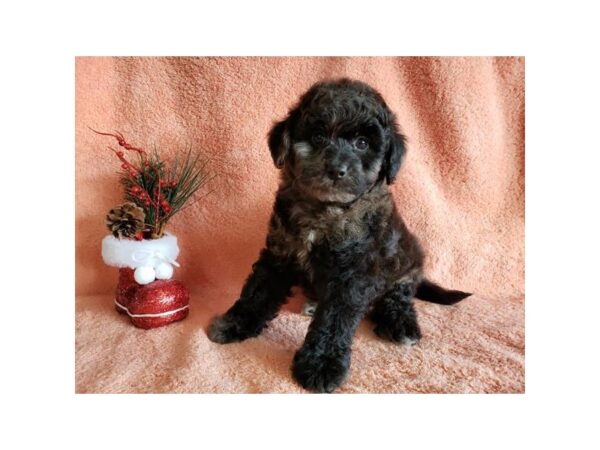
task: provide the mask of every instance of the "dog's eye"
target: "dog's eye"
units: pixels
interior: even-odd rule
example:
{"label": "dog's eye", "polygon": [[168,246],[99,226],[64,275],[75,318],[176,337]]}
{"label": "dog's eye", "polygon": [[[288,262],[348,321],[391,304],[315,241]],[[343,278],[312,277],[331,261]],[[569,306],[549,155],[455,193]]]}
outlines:
{"label": "dog's eye", "polygon": [[355,147],[360,150],[365,150],[368,148],[369,144],[369,143],[368,139],[362,136],[360,136],[355,140],[354,145]]}
{"label": "dog's eye", "polygon": [[312,140],[314,144],[318,145],[322,145],[326,143],[327,142],[327,138],[324,134],[320,133],[319,133],[312,135]]}

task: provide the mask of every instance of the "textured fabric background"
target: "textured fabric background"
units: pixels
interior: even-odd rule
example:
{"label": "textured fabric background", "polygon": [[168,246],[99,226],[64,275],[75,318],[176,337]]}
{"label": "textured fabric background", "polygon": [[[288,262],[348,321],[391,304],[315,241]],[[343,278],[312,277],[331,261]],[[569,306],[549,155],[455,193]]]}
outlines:
{"label": "textured fabric background", "polygon": [[[260,338],[221,347],[207,340],[204,328],[210,316],[231,306],[264,240],[278,176],[266,146],[266,133],[308,87],[322,78],[348,76],[368,82],[382,93],[408,138],[408,154],[392,192],[407,224],[421,240],[428,256],[426,270],[430,278],[452,288],[471,291],[477,295],[456,306],[446,308],[417,301],[425,336],[419,346],[409,349],[378,340],[366,321],[357,333],[349,382],[340,392],[523,392],[524,381],[524,58],[78,58],[76,62],[76,327],[76,385],[79,392],[300,392],[290,377],[289,364],[308,327],[308,319],[297,314],[301,300],[296,297]],[[93,134],[87,127],[103,130],[120,130],[132,144],[159,149],[166,158],[191,145],[208,160],[208,167],[216,176],[209,188],[214,192],[174,219],[169,230],[178,236],[182,250],[176,275],[192,290],[190,318],[178,324],[151,331],[136,330],[112,309],[112,295],[117,279],[117,270],[103,265],[99,252],[106,211],[121,201],[116,159],[105,147],[111,140]]]}

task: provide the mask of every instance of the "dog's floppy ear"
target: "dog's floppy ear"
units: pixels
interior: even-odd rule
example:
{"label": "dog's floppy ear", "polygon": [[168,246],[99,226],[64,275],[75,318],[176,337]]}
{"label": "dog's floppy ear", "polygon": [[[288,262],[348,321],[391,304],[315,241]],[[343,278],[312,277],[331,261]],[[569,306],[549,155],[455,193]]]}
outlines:
{"label": "dog's floppy ear", "polygon": [[401,165],[404,156],[406,152],[406,137],[394,128],[389,138],[382,170],[388,185],[393,183]]}
{"label": "dog's floppy ear", "polygon": [[274,163],[277,168],[281,168],[284,166],[285,160],[291,148],[291,140],[288,127],[288,118],[275,124],[268,134],[268,144]]}

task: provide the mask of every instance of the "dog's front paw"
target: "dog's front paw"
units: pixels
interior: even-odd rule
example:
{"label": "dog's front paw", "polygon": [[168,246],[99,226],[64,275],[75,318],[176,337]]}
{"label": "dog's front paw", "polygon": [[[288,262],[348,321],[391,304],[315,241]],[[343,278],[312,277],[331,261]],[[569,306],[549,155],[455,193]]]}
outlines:
{"label": "dog's front paw", "polygon": [[381,338],[407,345],[415,345],[421,338],[421,332],[416,317],[408,316],[409,317],[397,318],[394,320],[385,320],[378,322],[374,330],[375,334]]}
{"label": "dog's front paw", "polygon": [[350,356],[348,352],[342,355],[331,355],[323,353],[318,353],[303,347],[295,355],[292,367],[292,373],[297,382],[305,389],[321,393],[326,392],[331,392],[341,385],[345,380],[350,363]]}
{"label": "dog's front paw", "polygon": [[213,342],[222,344],[241,341],[251,336],[250,334],[244,331],[240,323],[234,318],[230,317],[226,314],[221,316],[217,316],[213,318],[207,330],[208,338]]}

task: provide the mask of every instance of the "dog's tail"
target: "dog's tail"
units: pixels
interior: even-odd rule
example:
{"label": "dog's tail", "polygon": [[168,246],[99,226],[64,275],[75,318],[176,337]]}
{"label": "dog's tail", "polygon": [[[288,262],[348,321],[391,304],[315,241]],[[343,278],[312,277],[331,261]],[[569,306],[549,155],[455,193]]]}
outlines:
{"label": "dog's tail", "polygon": [[416,292],[415,297],[433,303],[444,305],[452,305],[472,295],[471,293],[467,293],[455,290],[448,290],[424,278],[419,285]]}

